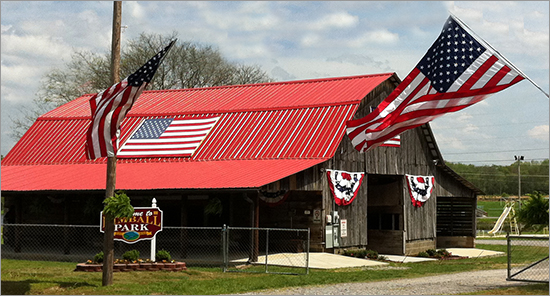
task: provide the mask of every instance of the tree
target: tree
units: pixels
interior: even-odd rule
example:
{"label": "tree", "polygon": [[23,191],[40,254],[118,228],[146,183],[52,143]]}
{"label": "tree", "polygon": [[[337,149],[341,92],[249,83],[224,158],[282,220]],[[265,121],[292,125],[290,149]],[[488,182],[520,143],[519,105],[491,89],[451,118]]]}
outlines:
{"label": "tree", "polygon": [[544,227],[549,225],[549,200],[543,197],[541,193],[537,191],[531,194],[526,194],[529,196],[529,200],[518,210],[517,217],[520,222],[525,224],[524,228],[529,228],[536,225],[538,231]]}
{"label": "tree", "polygon": [[[258,66],[245,65],[231,62],[222,56],[219,50],[209,45],[204,45],[187,41],[178,41],[171,50],[157,71],[149,89],[174,89],[208,87],[217,86],[269,82],[274,81]],[[111,55],[110,49],[102,54],[85,51],[77,51],[72,54],[72,59],[61,69],[57,68],[46,74],[42,79],[41,85],[34,100],[32,109],[22,109],[19,118],[11,117],[12,125],[11,137],[18,140],[41,114],[77,98],[84,94],[97,93],[111,86],[110,75],[110,59]],[[120,77],[126,77],[134,72],[146,61],[157,53],[160,48],[177,36],[175,32],[167,36],[143,33],[138,37],[128,41],[121,51]]]}

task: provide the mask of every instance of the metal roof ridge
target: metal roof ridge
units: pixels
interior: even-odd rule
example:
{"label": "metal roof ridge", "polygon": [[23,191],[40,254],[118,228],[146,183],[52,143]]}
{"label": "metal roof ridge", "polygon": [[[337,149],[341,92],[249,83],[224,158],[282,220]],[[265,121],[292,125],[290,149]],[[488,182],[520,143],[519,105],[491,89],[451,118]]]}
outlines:
{"label": "metal roof ridge", "polygon": [[366,78],[372,77],[389,76],[391,77],[396,72],[389,72],[385,73],[371,74],[356,75],[346,76],[330,77],[320,78],[307,79],[295,80],[281,81],[258,83],[229,85],[205,87],[176,89],[154,90],[149,90],[143,91],[148,93],[167,92],[190,91],[207,90],[216,89],[231,88],[254,87],[259,87],[269,85],[293,84],[308,83],[313,83],[331,81],[344,80]]}
{"label": "metal roof ridge", "polygon": [[[189,91],[204,90],[226,88],[252,87],[269,85],[286,84],[309,83],[313,83],[327,81],[331,81],[353,79],[366,78],[370,77],[391,76],[397,73],[393,72],[385,72],[387,73],[367,74],[355,75],[332,77],[318,78],[295,80],[280,81],[257,83],[228,85],[192,88],[163,89],[153,90],[144,90],[144,93],[168,92]],[[82,98],[87,96],[91,97],[98,93],[85,93],[77,98]]]}

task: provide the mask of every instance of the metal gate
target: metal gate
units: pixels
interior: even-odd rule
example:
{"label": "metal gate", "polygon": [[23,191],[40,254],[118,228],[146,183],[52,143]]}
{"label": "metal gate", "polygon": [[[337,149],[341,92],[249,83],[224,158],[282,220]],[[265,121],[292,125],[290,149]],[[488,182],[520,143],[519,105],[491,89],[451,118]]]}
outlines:
{"label": "metal gate", "polygon": [[223,226],[223,246],[224,272],[255,272],[289,274],[309,274],[309,257],[310,235],[309,229],[258,228],[235,227]]}
{"label": "metal gate", "polygon": [[536,236],[522,235],[516,236],[508,235],[507,238],[508,267],[507,278],[508,281],[517,281],[534,282],[549,283],[549,236]]}

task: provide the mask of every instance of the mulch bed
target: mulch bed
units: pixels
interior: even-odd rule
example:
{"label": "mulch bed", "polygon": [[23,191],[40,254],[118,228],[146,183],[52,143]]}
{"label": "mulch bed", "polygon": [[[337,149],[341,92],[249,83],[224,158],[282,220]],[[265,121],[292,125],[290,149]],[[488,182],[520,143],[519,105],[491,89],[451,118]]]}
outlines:
{"label": "mulch bed", "polygon": [[[187,269],[185,262],[159,263],[154,262],[152,263],[129,263],[123,264],[117,263],[113,265],[113,272],[143,271],[182,271]],[[74,271],[94,272],[98,272],[102,271],[103,264],[78,263]]]}

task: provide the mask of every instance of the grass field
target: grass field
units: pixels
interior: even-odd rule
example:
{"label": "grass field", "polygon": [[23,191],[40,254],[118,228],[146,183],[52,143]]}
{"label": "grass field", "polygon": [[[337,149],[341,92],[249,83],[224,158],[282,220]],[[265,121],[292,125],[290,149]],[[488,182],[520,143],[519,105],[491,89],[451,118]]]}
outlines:
{"label": "grass field", "polygon": [[[73,295],[82,294],[113,294],[117,295],[124,294],[164,294],[195,295],[243,293],[256,290],[310,285],[333,284],[347,282],[365,282],[453,273],[474,270],[507,268],[507,256],[496,257],[415,263],[390,263],[390,267],[401,267],[397,270],[389,268],[354,268],[330,270],[310,270],[310,274],[298,276],[260,273],[224,273],[219,269],[190,268],[183,272],[123,272],[114,274],[114,285],[106,287],[101,286],[102,273],[89,272],[73,272],[77,263],[34,261],[2,260],[2,271],[1,294],[31,294],[69,294]],[[506,246],[494,245],[478,245],[479,248],[498,251],[506,251]],[[548,284],[537,288],[530,287],[536,291],[524,294],[548,294]],[[514,259],[527,262],[533,259],[527,256]],[[513,291],[516,295],[525,293]],[[525,254],[531,253],[526,249]]]}
{"label": "grass field", "polygon": [[482,209],[487,212],[487,216],[490,217],[499,217],[502,213],[504,209],[505,205],[505,203],[504,202],[494,201],[479,201],[477,202],[478,208]]}

